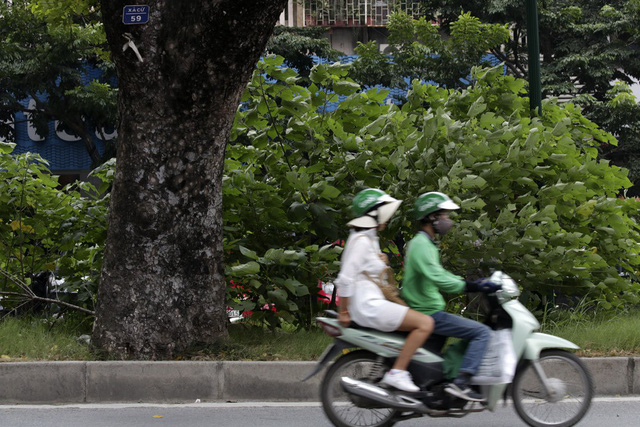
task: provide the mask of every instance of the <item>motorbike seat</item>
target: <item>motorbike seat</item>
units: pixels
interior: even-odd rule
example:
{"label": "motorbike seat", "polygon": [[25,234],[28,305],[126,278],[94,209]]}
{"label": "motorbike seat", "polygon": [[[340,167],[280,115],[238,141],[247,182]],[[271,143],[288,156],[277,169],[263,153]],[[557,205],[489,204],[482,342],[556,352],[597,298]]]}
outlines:
{"label": "motorbike seat", "polygon": [[[447,337],[442,335],[435,334],[431,334],[425,343],[424,342],[423,348],[437,355],[442,356],[442,350],[447,339]],[[364,330],[378,331],[373,328],[364,327],[359,325],[355,322],[351,321],[349,328]],[[325,310],[324,314],[330,318],[338,318],[338,313],[333,310]],[[403,331],[395,331],[396,334],[406,337],[409,332]]]}
{"label": "motorbike seat", "polygon": [[[447,337],[442,335],[435,334],[431,334],[423,345],[422,347],[426,350],[431,352],[437,355],[442,356],[442,350],[447,339]],[[359,325],[355,322],[351,321],[349,328],[363,330],[378,331],[377,329],[373,328],[364,327]],[[410,333],[407,331],[396,331],[392,333],[405,337]]]}

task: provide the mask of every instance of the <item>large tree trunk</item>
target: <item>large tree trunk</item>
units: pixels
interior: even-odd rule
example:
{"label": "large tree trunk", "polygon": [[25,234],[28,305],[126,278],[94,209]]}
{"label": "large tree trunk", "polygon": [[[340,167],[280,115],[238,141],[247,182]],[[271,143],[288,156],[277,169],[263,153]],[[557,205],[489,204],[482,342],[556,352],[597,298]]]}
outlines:
{"label": "large tree trunk", "polygon": [[[166,359],[196,343],[211,343],[226,334],[225,289],[222,242],[222,178],[225,147],[241,94],[287,0],[166,0],[148,1],[151,13],[149,24],[125,26],[122,22],[123,7],[131,1],[101,0],[102,13],[109,43],[118,73],[120,123],[116,175],[112,193],[107,244],[99,291],[94,336],[95,346],[119,358]],[[140,62],[132,48],[122,51],[128,32],[145,62]]]}

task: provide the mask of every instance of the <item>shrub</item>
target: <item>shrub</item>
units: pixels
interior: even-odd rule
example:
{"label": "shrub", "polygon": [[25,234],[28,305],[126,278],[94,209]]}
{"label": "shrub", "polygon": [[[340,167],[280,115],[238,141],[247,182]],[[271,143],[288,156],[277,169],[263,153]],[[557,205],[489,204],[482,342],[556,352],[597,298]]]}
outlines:
{"label": "shrub", "polygon": [[[64,282],[37,296],[55,299],[64,295],[68,301],[89,311],[93,309],[102,260],[106,230],[108,194],[104,195],[105,188],[98,189],[89,182],[80,182],[60,188],[56,176],[51,175],[45,160],[35,154],[10,155],[14,144],[0,143],[0,272],[0,295],[5,294],[1,304],[7,309],[15,309],[31,299],[31,280],[40,273],[53,272],[58,277],[64,278]],[[111,179],[113,161],[91,173],[107,187]]]}
{"label": "shrub", "polygon": [[[442,241],[444,264],[464,276],[488,275],[492,269],[501,269],[512,275],[530,294],[578,294],[602,301],[604,309],[638,301],[638,226],[631,216],[639,206],[637,201],[617,198],[621,191],[630,186],[626,171],[597,158],[600,143],[615,144],[615,139],[584,117],[576,106],[545,100],[542,117],[532,117],[524,92],[525,81],[502,75],[501,68],[473,70],[474,84],[465,90],[450,90],[414,82],[405,106],[385,105],[386,91],[364,90],[348,78],[346,65],[318,65],[309,76],[313,84],[306,88],[298,85],[296,72],[281,67],[282,58],[269,57],[259,64],[237,115],[225,162],[224,193],[225,242],[228,252],[227,275],[237,282],[248,283],[253,293],[239,306],[273,304],[278,310],[269,314],[276,324],[281,313],[307,325],[311,311],[287,304],[290,299],[317,292],[317,280],[335,275],[338,249],[332,244],[346,237],[350,198],[363,187],[380,187],[406,202],[382,239],[383,247],[394,254],[413,233],[409,207],[420,193],[437,190],[451,195],[463,208],[457,213],[457,227]],[[330,258],[322,258],[320,248],[334,248]],[[399,271],[401,257],[395,257],[395,268]]]}

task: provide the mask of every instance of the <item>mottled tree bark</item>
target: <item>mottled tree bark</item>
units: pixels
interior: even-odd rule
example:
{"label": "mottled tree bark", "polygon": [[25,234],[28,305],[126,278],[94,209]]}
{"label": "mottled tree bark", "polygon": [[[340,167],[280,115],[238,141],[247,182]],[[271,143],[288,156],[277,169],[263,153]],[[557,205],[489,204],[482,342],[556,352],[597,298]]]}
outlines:
{"label": "mottled tree bark", "polygon": [[[196,343],[211,343],[226,334],[225,292],[222,245],[222,178],[225,147],[241,94],[287,0],[147,0],[151,12],[149,24],[125,26],[122,21],[123,8],[129,0],[101,0],[106,32],[118,74],[120,123],[116,173],[112,194],[107,244],[99,291],[93,342],[99,348],[118,358],[166,359]],[[145,62],[140,62],[132,48],[122,51],[128,32]]]}

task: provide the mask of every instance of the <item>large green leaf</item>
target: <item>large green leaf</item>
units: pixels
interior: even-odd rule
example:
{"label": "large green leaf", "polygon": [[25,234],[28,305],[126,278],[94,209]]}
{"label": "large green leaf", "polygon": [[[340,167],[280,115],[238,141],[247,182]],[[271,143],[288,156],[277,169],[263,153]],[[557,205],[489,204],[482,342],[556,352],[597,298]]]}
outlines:
{"label": "large green leaf", "polygon": [[234,276],[240,277],[248,275],[252,275],[256,274],[260,272],[260,264],[254,261],[250,261],[250,262],[243,264],[236,265],[231,267],[231,274]]}
{"label": "large green leaf", "polygon": [[14,143],[9,143],[1,141],[0,142],[0,152],[7,154],[12,152],[14,148],[17,145]]}

